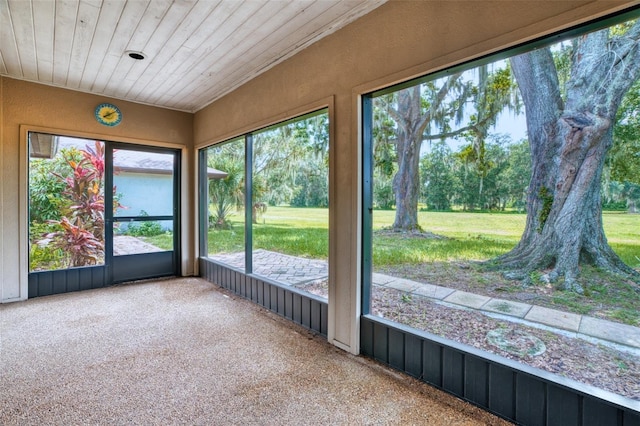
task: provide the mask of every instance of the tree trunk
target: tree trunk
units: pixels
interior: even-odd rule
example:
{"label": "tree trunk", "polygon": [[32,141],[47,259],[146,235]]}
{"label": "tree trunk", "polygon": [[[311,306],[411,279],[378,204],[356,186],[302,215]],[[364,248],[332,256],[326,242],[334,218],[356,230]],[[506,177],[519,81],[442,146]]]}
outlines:
{"label": "tree trunk", "polygon": [[[532,176],[527,197],[528,214],[525,230],[518,245],[510,252],[496,259],[501,267],[518,271],[518,276],[526,277],[530,271],[542,271],[550,282],[560,280],[562,288],[582,292],[577,280],[581,263],[588,263],[610,272],[639,281],[640,275],[622,262],[609,246],[602,225],[600,186],[605,157],[612,144],[612,129],[617,109],[624,94],[639,75],[640,59],[632,48],[611,52],[612,47],[607,30],[581,37],[575,47],[571,76],[566,88],[566,101],[562,101],[560,88],[552,55],[548,49],[541,49],[510,59],[525,107],[532,162]],[[629,33],[638,35],[638,24]]]}
{"label": "tree trunk", "polygon": [[419,85],[398,92],[398,111],[402,111],[401,118],[398,122],[397,146],[398,164],[398,170],[393,179],[393,190],[395,195],[396,207],[395,219],[392,228],[398,231],[408,231],[421,230],[418,221],[417,208],[420,191],[419,166],[421,146],[426,123],[425,117],[421,113],[421,98]]}

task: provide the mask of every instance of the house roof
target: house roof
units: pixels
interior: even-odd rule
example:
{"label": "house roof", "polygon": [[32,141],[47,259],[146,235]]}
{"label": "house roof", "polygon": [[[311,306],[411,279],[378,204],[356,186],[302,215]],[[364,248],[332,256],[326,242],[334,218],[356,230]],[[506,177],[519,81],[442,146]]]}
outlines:
{"label": "house roof", "polygon": [[[163,174],[171,174],[173,171],[173,165],[174,157],[170,154],[131,150],[114,150],[114,166],[118,172]],[[95,142],[92,140],[70,137],[57,136],[40,133],[30,133],[30,158],[52,158],[60,149],[74,147],[78,149],[83,149],[87,146],[90,146]],[[226,172],[209,167],[207,174],[210,179],[220,179],[224,178],[228,175]]]}
{"label": "house roof", "polygon": [[[387,0],[179,0],[146,0],[112,1],[97,0],[43,1],[0,1],[0,75],[146,104],[189,112],[195,112],[315,42],[383,4]],[[145,58],[137,61],[131,55]]]}

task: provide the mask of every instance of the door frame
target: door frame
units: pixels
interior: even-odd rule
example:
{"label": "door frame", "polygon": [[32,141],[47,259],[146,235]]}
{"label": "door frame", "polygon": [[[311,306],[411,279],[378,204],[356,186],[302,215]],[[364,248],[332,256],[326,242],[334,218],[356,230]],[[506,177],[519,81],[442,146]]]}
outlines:
{"label": "door frame", "polygon": [[[181,153],[179,149],[143,146],[129,143],[103,141],[105,146],[105,260],[107,285],[166,276],[175,276],[180,275],[181,243],[180,215],[181,197]],[[135,215],[125,216],[113,215],[113,191],[106,192],[106,188],[114,188],[114,167],[113,154],[115,150],[123,150],[174,155],[172,177],[173,201],[172,215],[148,216]],[[171,220],[173,224],[173,250],[154,253],[145,253],[115,256],[113,252],[113,225],[117,222],[134,222],[157,221]]]}
{"label": "door frame", "polygon": [[189,229],[181,220],[188,196],[185,190],[188,179],[184,174],[188,150],[184,144],[153,141],[130,137],[125,137],[23,124],[20,126],[19,171],[19,186],[20,202],[18,208],[18,228],[19,262],[16,275],[19,285],[15,296],[5,299],[13,301],[24,300],[34,297],[103,287],[107,285],[107,269],[105,265],[74,268],[40,272],[29,272],[29,133],[33,132],[100,141],[107,143],[120,143],[142,149],[174,150],[179,158],[175,172],[177,190],[180,194],[178,202],[174,207],[176,218],[174,232],[180,232],[180,237],[174,241],[174,264],[175,275],[182,276],[189,271],[188,265],[182,257],[191,238],[183,233]]}

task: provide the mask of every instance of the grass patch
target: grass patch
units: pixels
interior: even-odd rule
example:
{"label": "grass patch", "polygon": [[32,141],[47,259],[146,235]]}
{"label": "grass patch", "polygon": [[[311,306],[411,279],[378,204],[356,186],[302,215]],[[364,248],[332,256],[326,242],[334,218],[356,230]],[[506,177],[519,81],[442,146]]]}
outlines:
{"label": "grass patch", "polygon": [[572,312],[585,315],[591,313],[592,309],[589,305],[583,303],[581,299],[585,298],[573,292],[560,292],[560,293],[552,297],[553,303],[559,306],[564,308],[570,312]]}
{"label": "grass patch", "polygon": [[[447,238],[441,239],[413,238],[399,235],[391,235],[379,232],[391,225],[394,219],[394,211],[375,210],[373,214],[373,264],[377,267],[428,262],[445,262],[487,260],[509,251],[517,244],[524,229],[526,220],[526,214],[508,213],[428,212],[419,212],[419,223],[425,230]],[[328,259],[328,209],[312,208],[274,207],[270,206],[253,227],[254,248],[268,249],[291,255]],[[640,238],[637,232],[640,227],[640,216],[616,212],[604,212],[603,217],[604,226],[608,241],[616,253],[628,264],[635,267],[640,266],[636,256],[640,256]],[[209,254],[244,251],[244,234],[243,211],[231,215],[233,230],[209,230]],[[165,242],[149,238],[149,242]]]}
{"label": "grass patch", "polygon": [[623,323],[628,324],[634,326],[640,326],[640,315],[637,310],[633,309],[625,309],[616,309],[610,313],[610,317],[619,321]]}
{"label": "grass patch", "polygon": [[521,214],[447,212],[419,212],[418,217],[420,226],[427,231],[447,238],[439,239],[413,238],[383,234],[377,232],[391,225],[394,219],[394,211],[374,211],[373,216],[373,262],[376,267],[386,267],[401,263],[416,264],[426,262],[472,261],[487,260],[507,252],[517,244],[524,228],[526,216]]}
{"label": "grass patch", "polygon": [[310,258],[321,259],[328,260],[328,232],[327,228],[313,228],[309,227],[297,229],[290,226],[261,224],[263,225],[254,225],[253,234],[254,249],[261,249]]}
{"label": "grass patch", "polygon": [[[526,215],[513,213],[419,212],[419,222],[424,230],[445,238],[432,238],[386,232],[394,220],[394,212],[376,210],[373,214],[373,263],[375,271],[418,281],[463,289],[480,294],[537,304],[570,312],[606,317],[631,325],[638,324],[640,295],[631,284],[611,277],[591,267],[582,267],[581,280],[587,284],[585,295],[558,291],[536,279],[537,285],[525,287],[520,282],[504,280],[499,273],[486,271],[471,262],[488,260],[511,250],[518,242],[525,227]],[[258,223],[253,225],[254,249],[265,249],[295,256],[326,260],[328,256],[328,209],[277,207],[269,207]],[[631,266],[640,267],[636,256],[640,256],[640,239],[637,232],[640,227],[640,216],[621,213],[604,213],[603,218],[606,235],[613,249]],[[244,251],[244,238],[243,213],[234,215],[233,230],[209,230],[209,254]]]}
{"label": "grass patch", "polygon": [[153,245],[164,250],[173,250],[173,233],[167,232],[162,234],[153,236],[139,236],[135,237],[143,241]]}

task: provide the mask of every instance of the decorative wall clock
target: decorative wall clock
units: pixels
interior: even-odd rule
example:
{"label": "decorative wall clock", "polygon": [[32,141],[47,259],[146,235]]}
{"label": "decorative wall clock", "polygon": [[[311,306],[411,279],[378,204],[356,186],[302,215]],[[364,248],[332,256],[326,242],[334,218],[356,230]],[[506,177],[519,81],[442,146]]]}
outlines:
{"label": "decorative wall clock", "polygon": [[118,107],[112,104],[108,103],[102,103],[95,108],[95,117],[97,121],[101,124],[108,126],[116,126],[121,122],[122,118],[122,114]]}

